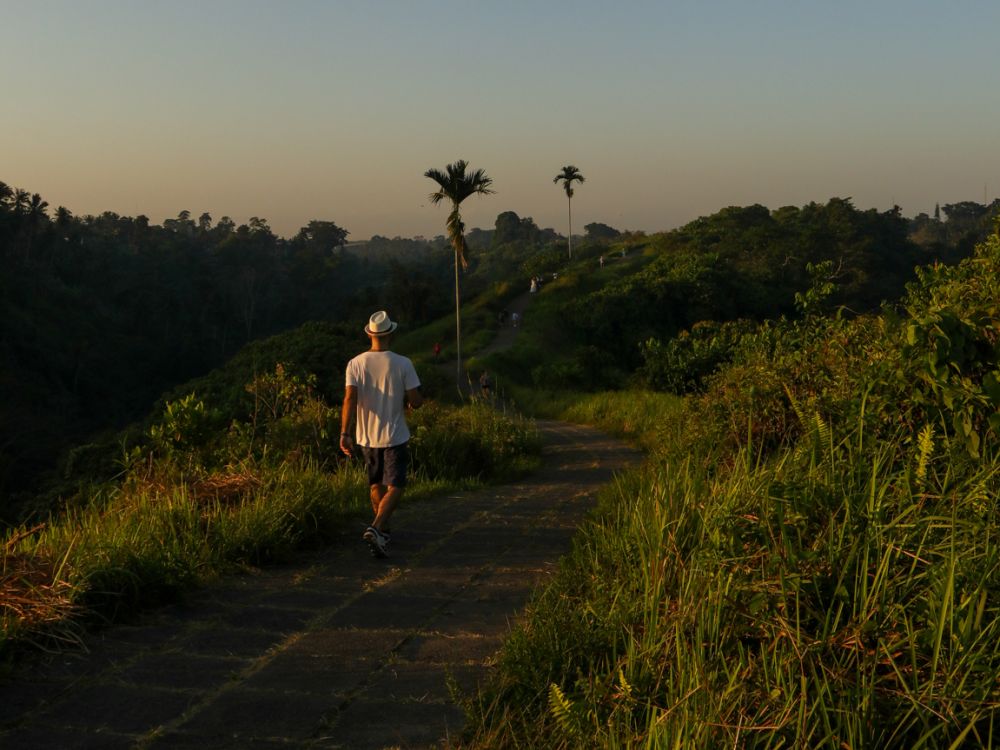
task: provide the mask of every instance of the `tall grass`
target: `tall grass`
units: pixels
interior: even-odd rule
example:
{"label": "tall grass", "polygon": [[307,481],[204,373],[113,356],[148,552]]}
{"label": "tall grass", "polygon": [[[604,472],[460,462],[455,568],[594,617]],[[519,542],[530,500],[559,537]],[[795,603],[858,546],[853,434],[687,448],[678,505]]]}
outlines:
{"label": "tall grass", "polygon": [[[279,461],[266,449],[261,459],[203,476],[177,470],[192,463],[181,456],[144,462],[117,485],[109,485],[94,494],[88,503],[68,510],[43,525],[14,533],[0,550],[0,653],[25,642],[47,647],[76,638],[86,623],[119,619],[136,610],[175,598],[181,592],[240,566],[256,566],[289,557],[296,550],[330,540],[347,524],[370,511],[365,471],[359,461],[346,462],[333,470],[287,446],[290,455]],[[537,434],[530,422],[476,405],[453,410],[432,405],[414,420],[414,476],[406,494],[411,501],[480,482],[503,479],[529,466],[538,446]]]}
{"label": "tall grass", "polygon": [[[184,482],[166,487],[137,483],[125,488],[107,488],[85,508],[71,510],[34,534],[29,534],[9,546],[4,556],[5,566],[10,561],[62,560],[63,564],[50,583],[61,588],[64,598],[53,621],[73,629],[71,616],[111,619],[145,606],[168,600],[184,589],[195,586],[239,565],[256,565],[285,557],[303,545],[330,537],[346,519],[367,507],[366,482],[359,465],[330,474],[313,465],[285,465],[259,482],[246,477],[237,492],[211,493]],[[35,623],[4,607],[0,647],[20,639],[60,637],[65,631],[37,628]],[[6,579],[11,592],[24,587],[24,574]]]}
{"label": "tall grass", "polygon": [[748,444],[724,467],[693,454],[681,459],[658,458],[624,476],[604,493],[598,518],[584,530],[554,583],[532,605],[525,625],[513,635],[502,653],[497,679],[473,706],[475,747],[585,747],[762,747],[897,748],[992,747],[1000,708],[999,530],[991,511],[1000,473],[995,462],[959,476],[926,446],[899,439],[863,451],[856,431],[839,439],[817,419],[800,445],[767,459]]}
{"label": "tall grass", "polygon": [[661,451],[670,431],[676,424],[675,416],[683,403],[682,399],[671,394],[658,392],[625,390],[587,395],[577,398],[569,405],[561,409],[559,413],[563,419],[594,425],[612,434],[635,441],[648,450]]}

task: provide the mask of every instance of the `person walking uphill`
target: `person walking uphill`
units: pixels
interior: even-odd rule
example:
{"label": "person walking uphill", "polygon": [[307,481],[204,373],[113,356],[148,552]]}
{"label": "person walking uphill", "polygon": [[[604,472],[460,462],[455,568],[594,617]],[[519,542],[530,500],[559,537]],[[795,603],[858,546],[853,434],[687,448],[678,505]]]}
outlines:
{"label": "person walking uphill", "polygon": [[341,451],[350,456],[355,443],[360,447],[366,464],[370,488],[370,496],[374,517],[362,537],[376,557],[386,557],[389,538],[389,521],[402,496],[407,480],[409,430],[405,418],[406,408],[418,408],[423,403],[418,376],[410,359],[390,351],[392,335],[397,327],[384,310],[372,314],[365,330],[371,341],[371,349],[353,358],[347,365],[340,445]]}

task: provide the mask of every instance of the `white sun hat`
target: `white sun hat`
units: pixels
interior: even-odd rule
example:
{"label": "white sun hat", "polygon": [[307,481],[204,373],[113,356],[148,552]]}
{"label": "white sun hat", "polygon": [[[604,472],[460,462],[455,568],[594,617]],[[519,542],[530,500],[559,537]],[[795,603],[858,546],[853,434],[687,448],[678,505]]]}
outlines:
{"label": "white sun hat", "polygon": [[366,335],[375,336],[379,336],[388,334],[394,332],[397,327],[397,323],[392,321],[386,311],[382,310],[375,313],[370,316],[369,324],[365,328]]}

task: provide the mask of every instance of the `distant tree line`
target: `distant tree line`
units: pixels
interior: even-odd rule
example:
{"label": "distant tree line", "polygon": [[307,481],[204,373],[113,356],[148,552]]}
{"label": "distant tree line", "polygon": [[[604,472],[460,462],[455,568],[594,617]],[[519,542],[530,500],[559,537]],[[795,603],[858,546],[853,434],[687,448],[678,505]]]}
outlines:
{"label": "distant tree line", "polygon": [[641,269],[567,302],[561,318],[567,322],[564,334],[576,340],[579,361],[562,365],[563,386],[604,387],[619,384],[642,364],[643,345],[650,340],[667,340],[706,321],[759,320],[800,315],[796,297],[817,283],[827,284],[832,291],[822,302],[830,309],[842,306],[848,314],[876,310],[882,302],[900,299],[907,282],[914,280],[914,267],[936,261],[954,262],[975,245],[964,241],[967,236],[985,237],[987,230],[983,223],[946,230],[954,218],[958,226],[959,210],[949,206],[948,221],[942,223],[942,241],[919,244],[913,236],[914,223],[901,216],[898,208],[884,212],[856,209],[849,199],[834,198],[824,204],[814,203],[771,210],[763,206],[731,207],[698,219],[668,233],[625,243],[654,257]]}
{"label": "distant tree line", "polygon": [[909,231],[911,239],[921,246],[941,255],[948,255],[956,260],[970,255],[975,246],[984,240],[991,231],[1000,215],[1000,198],[989,204],[982,204],[970,201],[965,201],[952,204],[936,205],[932,216],[922,212],[909,221]]}

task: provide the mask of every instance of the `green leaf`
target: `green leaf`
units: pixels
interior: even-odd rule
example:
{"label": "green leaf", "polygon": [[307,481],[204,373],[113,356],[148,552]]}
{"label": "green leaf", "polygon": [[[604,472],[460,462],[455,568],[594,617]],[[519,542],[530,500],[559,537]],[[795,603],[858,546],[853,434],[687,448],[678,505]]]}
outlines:
{"label": "green leaf", "polygon": [[976,431],[970,431],[968,438],[968,448],[971,456],[978,459],[980,456],[980,437]]}
{"label": "green leaf", "polygon": [[986,374],[982,382],[982,388],[994,406],[1000,406],[1000,378],[998,378],[998,372],[994,371]]}

